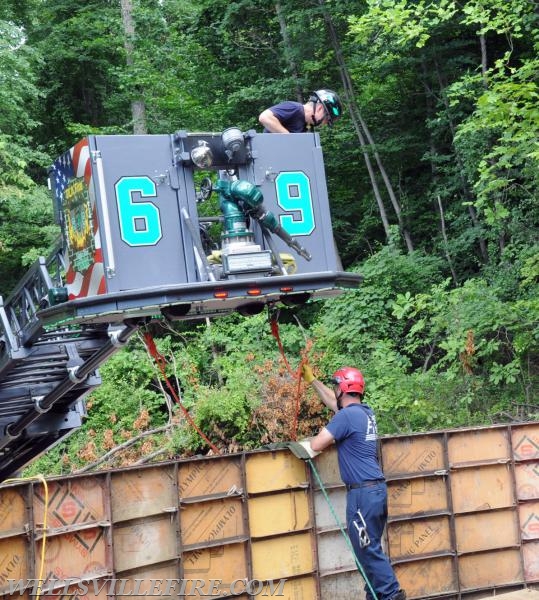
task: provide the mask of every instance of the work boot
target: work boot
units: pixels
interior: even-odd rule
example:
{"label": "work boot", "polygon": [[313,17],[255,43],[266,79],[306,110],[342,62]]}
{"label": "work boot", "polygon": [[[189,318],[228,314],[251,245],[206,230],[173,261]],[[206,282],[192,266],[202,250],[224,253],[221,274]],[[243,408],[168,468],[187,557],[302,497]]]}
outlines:
{"label": "work boot", "polygon": [[406,600],[406,593],[403,589],[399,589],[397,593],[390,599],[392,600]]}

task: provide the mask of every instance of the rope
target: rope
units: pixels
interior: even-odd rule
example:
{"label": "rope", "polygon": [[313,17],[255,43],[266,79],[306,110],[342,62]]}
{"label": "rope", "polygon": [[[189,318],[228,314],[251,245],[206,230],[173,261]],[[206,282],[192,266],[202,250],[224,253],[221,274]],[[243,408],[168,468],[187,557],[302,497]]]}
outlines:
{"label": "rope", "polygon": [[215,454],[221,454],[220,450],[213,444],[197,425],[183,404],[178,394],[170,382],[165,370],[167,362],[165,358],[158,350],[155,344],[153,337],[150,332],[143,332],[143,338],[149,353],[152,357],[159,368],[166,385],[175,401],[182,411],[187,421],[196,431],[199,435],[208,445]]}
{"label": "rope", "polygon": [[289,374],[292,378],[297,380],[297,386],[294,398],[294,412],[292,428],[290,437],[293,441],[297,441],[301,394],[302,388],[302,379],[301,375],[303,366],[307,361],[307,350],[303,351],[301,360],[295,373],[291,368],[285,354],[283,345],[280,336],[278,319],[279,311],[270,309],[268,314],[272,336],[276,339],[280,353]]}
{"label": "rope", "polygon": [[271,332],[274,338],[276,339],[280,353],[283,359],[285,365],[289,374],[293,377],[297,376],[292,370],[284,352],[284,348],[280,337],[278,319],[278,312],[270,312],[269,318],[270,322]]}
{"label": "rope", "polygon": [[35,596],[35,600],[40,600],[42,592],[41,585],[44,581],[43,579],[45,562],[45,554],[47,534],[47,518],[49,502],[48,485],[44,476],[40,474],[36,475],[36,476],[24,478],[13,478],[2,481],[4,484],[21,482],[26,481],[33,481],[37,480],[41,482],[44,488],[44,502],[43,533],[41,548],[38,585],[37,592]]}
{"label": "rope", "polygon": [[351,551],[359,571],[370,591],[374,599],[374,600],[378,600],[377,596],[359,560],[354,551],[351,541],[332,504],[318,472],[314,465],[312,459],[306,459],[326,500],[334,519],[340,530],[348,546]]}

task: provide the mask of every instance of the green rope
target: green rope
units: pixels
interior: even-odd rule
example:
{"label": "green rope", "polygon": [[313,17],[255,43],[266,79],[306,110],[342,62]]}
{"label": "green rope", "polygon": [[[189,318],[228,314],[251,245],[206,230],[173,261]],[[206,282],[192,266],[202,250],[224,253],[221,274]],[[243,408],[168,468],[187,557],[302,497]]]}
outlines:
{"label": "green rope", "polygon": [[360,572],[374,599],[374,600],[378,600],[377,596],[361,564],[354,551],[351,541],[338,516],[331,502],[318,472],[310,458],[307,461],[316,478],[318,484],[330,508],[330,510],[346,542],[354,557],[355,562]]}

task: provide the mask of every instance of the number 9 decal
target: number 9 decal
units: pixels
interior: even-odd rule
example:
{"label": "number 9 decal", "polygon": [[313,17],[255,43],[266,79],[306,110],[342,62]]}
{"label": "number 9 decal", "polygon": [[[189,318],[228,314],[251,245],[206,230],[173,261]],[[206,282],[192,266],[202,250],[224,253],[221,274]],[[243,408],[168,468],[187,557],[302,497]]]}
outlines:
{"label": "number 9 decal", "polygon": [[157,197],[156,187],[154,182],[149,177],[141,176],[139,177],[122,177],[115,186],[121,237],[129,246],[143,246],[154,245],[161,239],[162,235],[159,208],[151,201],[134,201],[133,194],[137,191],[142,198]]}
{"label": "number 9 decal", "polygon": [[315,225],[311,190],[309,179],[305,173],[300,171],[293,172],[282,172],[277,176],[275,180],[277,200],[278,205],[285,211],[299,213],[297,218],[293,215],[280,215],[280,222],[282,227],[291,235],[309,235],[315,230]]}

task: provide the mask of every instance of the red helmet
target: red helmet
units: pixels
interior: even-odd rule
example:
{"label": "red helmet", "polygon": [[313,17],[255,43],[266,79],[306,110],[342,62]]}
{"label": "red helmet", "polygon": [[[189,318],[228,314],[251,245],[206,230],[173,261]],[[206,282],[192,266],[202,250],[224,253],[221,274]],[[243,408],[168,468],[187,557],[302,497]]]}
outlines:
{"label": "red helmet", "polygon": [[364,393],[365,383],[362,373],[358,369],[350,367],[342,367],[335,372],[332,377],[332,381],[337,385],[343,393],[357,393],[362,394]]}

